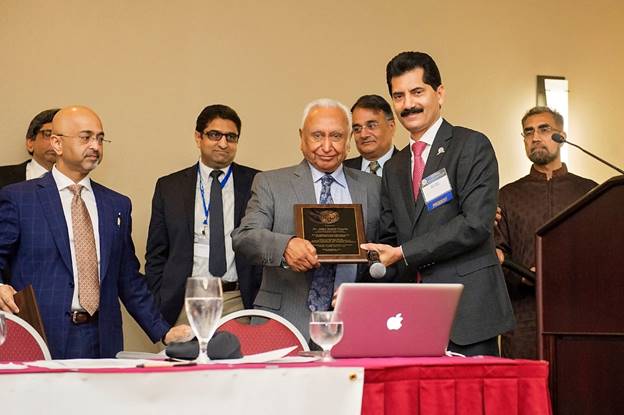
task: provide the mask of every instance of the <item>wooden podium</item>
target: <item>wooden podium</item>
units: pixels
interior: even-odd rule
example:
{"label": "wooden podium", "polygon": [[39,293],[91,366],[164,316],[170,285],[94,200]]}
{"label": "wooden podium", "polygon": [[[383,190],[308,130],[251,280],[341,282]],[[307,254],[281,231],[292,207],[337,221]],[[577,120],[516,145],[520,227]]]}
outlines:
{"label": "wooden podium", "polygon": [[537,230],[536,245],[538,350],[541,358],[550,362],[550,386],[554,414],[624,414],[624,176],[616,176],[599,186]]}

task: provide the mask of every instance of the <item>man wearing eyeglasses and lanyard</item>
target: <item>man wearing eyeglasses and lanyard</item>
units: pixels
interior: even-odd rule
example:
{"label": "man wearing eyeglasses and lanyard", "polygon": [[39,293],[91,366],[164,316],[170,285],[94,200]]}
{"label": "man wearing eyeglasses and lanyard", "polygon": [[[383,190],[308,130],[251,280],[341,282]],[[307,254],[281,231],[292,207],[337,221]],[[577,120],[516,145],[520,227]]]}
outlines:
{"label": "man wearing eyeglasses and lanyard", "polygon": [[342,163],[348,167],[374,174],[381,178],[384,164],[398,152],[397,148],[392,145],[395,131],[395,125],[394,116],[389,103],[382,97],[378,95],[364,95],[359,98],[351,108],[352,118],[352,132],[355,143],[360,156],[346,160]]}
{"label": "man wearing eyeglasses and lanyard", "polygon": [[50,139],[52,131],[52,121],[54,116],[60,109],[49,109],[41,112],[34,117],[29,125],[26,135],[26,149],[33,158],[20,164],[0,167],[0,188],[10,184],[32,179],[39,178],[52,169],[56,158],[56,154],[51,146]]}
{"label": "man wearing eyeglasses and lanyard", "polygon": [[200,161],[192,166],[159,179],[154,192],[146,253],[146,279],[167,322],[186,321],[184,299],[186,279],[191,276],[209,275],[222,278],[224,297],[223,315],[245,308],[252,308],[254,299],[260,285],[260,270],[234,255],[230,234],[240,223],[249,199],[251,184],[257,170],[234,163],[241,127],[241,120],[234,110],[224,105],[210,105],[201,112],[197,119],[194,137],[201,154]]}

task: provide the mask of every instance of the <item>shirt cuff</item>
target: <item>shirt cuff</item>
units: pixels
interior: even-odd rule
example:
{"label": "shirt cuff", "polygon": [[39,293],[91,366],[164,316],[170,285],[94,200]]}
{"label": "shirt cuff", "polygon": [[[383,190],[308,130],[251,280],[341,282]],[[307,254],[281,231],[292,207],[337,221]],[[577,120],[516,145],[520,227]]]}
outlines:
{"label": "shirt cuff", "polygon": [[410,266],[409,265],[405,257],[402,246],[399,246],[400,251],[401,249],[401,254],[404,262],[406,266]]}

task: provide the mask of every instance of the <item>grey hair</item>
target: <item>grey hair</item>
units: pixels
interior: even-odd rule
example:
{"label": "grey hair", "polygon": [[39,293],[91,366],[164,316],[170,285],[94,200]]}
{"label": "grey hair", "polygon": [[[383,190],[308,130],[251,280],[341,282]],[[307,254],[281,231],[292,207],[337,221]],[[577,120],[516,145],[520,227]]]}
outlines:
{"label": "grey hair", "polygon": [[317,108],[339,108],[344,114],[347,119],[348,123],[348,129],[349,135],[350,133],[352,122],[351,112],[349,110],[344,104],[336,100],[328,98],[321,98],[312,101],[306,105],[303,112],[303,116],[301,122],[301,129],[303,129],[304,124],[312,109]]}

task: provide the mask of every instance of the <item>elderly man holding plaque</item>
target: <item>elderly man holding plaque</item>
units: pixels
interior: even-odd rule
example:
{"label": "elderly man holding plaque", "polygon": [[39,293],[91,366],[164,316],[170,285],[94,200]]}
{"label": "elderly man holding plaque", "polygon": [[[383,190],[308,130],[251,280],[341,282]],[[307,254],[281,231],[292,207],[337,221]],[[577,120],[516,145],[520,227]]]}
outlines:
{"label": "elderly man holding plaque", "polygon": [[380,207],[380,178],[342,165],[349,149],[351,114],[343,104],[331,99],[318,99],[308,104],[304,111],[300,131],[300,147],[305,159],[298,165],[257,174],[254,180],[246,213],[240,225],[232,234],[233,247],[237,255],[241,255],[254,264],[263,266],[263,282],[254,303],[255,307],[277,313],[290,321],[307,337],[310,311],[330,309],[333,292],[341,283],[368,280],[368,268],[356,263],[366,263],[366,253],[354,244],[363,239],[373,241],[377,238]]}

